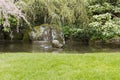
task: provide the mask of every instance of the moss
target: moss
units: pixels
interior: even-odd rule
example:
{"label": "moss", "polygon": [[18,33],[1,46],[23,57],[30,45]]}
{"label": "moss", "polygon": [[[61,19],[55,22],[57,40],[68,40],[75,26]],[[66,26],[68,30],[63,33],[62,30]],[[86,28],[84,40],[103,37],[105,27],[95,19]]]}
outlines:
{"label": "moss", "polygon": [[29,37],[29,33],[31,30],[30,29],[26,29],[23,36],[23,40],[25,41],[29,41],[30,40]]}
{"label": "moss", "polygon": [[39,30],[39,26],[35,26],[32,28],[36,31]]}

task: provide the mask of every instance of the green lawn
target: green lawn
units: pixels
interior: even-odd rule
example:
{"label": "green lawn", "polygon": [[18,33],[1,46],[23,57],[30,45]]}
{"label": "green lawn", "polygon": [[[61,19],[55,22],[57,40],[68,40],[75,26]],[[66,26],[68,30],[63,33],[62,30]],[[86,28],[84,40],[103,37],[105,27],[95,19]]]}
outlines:
{"label": "green lawn", "polygon": [[120,80],[120,53],[103,53],[85,54],[57,54],[53,53],[49,54],[45,53],[44,54],[40,53],[41,54],[37,53],[2,53],[4,54],[0,54],[0,80]]}

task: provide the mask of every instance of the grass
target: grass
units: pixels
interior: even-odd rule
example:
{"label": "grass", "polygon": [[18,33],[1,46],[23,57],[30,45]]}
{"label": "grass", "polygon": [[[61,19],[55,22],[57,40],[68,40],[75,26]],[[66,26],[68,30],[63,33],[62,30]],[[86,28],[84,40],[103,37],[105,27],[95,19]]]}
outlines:
{"label": "grass", "polygon": [[46,53],[42,54],[36,53],[37,54],[29,53],[31,54],[25,53],[2,53],[4,54],[0,54],[0,80],[120,80],[120,53],[104,53],[86,54],[50,54]]}

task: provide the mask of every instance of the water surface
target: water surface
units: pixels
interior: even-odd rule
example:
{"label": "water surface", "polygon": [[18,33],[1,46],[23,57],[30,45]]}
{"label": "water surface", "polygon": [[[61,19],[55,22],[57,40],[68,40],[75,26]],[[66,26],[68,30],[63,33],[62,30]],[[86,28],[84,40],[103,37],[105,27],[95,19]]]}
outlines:
{"label": "water surface", "polygon": [[41,45],[37,44],[29,43],[18,41],[0,41],[0,52],[32,52],[30,53],[39,52],[62,52],[71,53],[75,52],[80,53],[89,53],[104,52],[113,52],[111,53],[116,52],[120,52],[120,45],[106,44],[101,44],[93,45],[91,46],[85,43],[77,42],[73,41],[69,41],[65,43],[67,44],[62,48],[61,49],[53,48],[41,47]]}

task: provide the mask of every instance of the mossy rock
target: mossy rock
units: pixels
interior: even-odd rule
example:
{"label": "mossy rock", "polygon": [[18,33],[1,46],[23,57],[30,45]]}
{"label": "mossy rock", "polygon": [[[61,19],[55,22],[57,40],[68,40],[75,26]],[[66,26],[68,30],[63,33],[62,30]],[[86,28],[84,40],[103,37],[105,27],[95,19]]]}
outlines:
{"label": "mossy rock", "polygon": [[64,37],[62,30],[59,26],[55,25],[44,24],[42,25],[33,27],[33,30],[29,32],[30,40],[33,41],[46,41],[51,42],[51,44],[51,45],[55,43],[52,43],[53,42],[55,41],[60,42],[56,44],[63,45],[61,47],[65,44]]}

